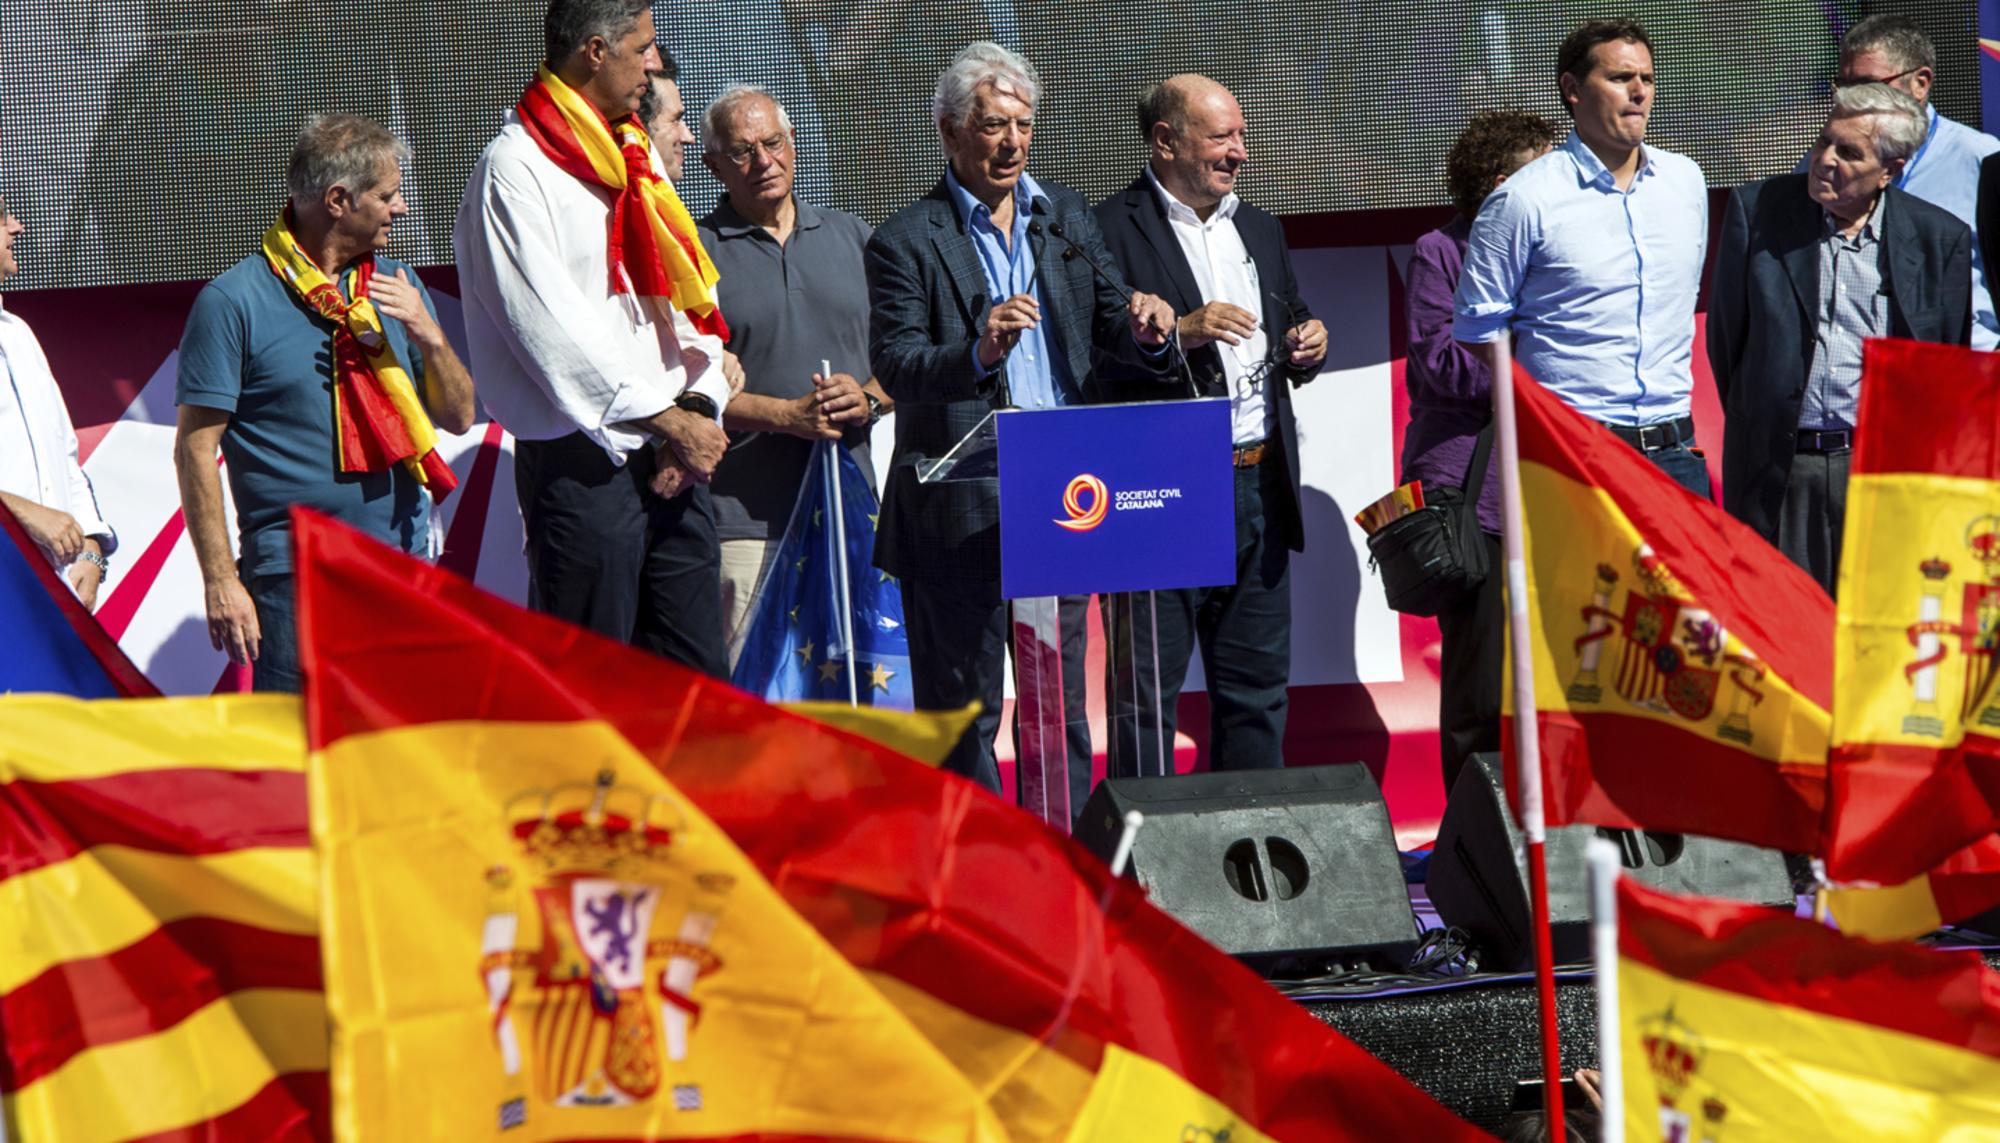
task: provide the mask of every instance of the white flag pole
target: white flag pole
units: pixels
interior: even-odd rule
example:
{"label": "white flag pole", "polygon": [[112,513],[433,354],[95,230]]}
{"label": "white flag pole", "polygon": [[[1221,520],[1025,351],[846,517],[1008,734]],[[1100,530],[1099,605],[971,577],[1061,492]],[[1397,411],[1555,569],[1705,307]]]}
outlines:
{"label": "white flag pole", "polygon": [[1622,1088],[1622,1025],[1620,1009],[1617,883],[1622,863],[1618,846],[1606,838],[1591,838],[1587,852],[1590,875],[1592,941],[1596,992],[1598,1054],[1600,1077],[1598,1088],[1603,1104],[1600,1128],[1601,1143],[1623,1143],[1625,1136],[1625,1109]]}
{"label": "white flag pole", "polygon": [[[843,642],[848,693],[851,706],[858,706],[858,685],[854,642],[853,615],[848,560],[839,450],[843,444],[835,440],[827,450],[827,478],[832,498],[838,590],[841,614],[838,630]],[[823,359],[821,363],[821,378],[830,382],[832,375],[830,361]]]}

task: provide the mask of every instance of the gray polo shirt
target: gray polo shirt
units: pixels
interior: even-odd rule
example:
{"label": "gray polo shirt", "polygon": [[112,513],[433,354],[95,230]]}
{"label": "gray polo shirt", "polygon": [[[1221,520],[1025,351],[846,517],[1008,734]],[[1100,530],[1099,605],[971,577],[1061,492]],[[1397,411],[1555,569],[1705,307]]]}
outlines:
{"label": "gray polo shirt", "polygon": [[[746,392],[779,399],[795,399],[813,390],[811,376],[822,361],[865,382],[871,374],[868,355],[869,302],[862,257],[872,229],[855,215],[798,202],[795,230],[784,245],[734,212],[726,196],[698,225],[701,241],[720,273],[719,300],[732,336],[727,346],[740,360],[746,375]],[[710,485],[719,540],[778,539],[783,533],[806,471],[813,443],[785,433],[731,432],[729,448]],[[873,472],[865,440],[850,450],[873,486]]]}

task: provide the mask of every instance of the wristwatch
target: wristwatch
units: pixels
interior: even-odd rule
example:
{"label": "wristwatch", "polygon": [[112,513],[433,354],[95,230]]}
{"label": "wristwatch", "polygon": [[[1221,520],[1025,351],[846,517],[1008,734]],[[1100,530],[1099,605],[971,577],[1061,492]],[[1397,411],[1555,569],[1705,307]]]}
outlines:
{"label": "wristwatch", "polygon": [[700,393],[688,392],[681,395],[674,402],[675,407],[695,414],[709,420],[713,420],[718,416],[719,410],[712,399]]}
{"label": "wristwatch", "polygon": [[95,551],[85,549],[79,554],[78,559],[95,564],[100,569],[100,581],[108,581],[110,568],[108,558]]}
{"label": "wristwatch", "polygon": [[866,424],[871,427],[877,424],[884,414],[882,402],[873,393],[863,390],[869,412]]}

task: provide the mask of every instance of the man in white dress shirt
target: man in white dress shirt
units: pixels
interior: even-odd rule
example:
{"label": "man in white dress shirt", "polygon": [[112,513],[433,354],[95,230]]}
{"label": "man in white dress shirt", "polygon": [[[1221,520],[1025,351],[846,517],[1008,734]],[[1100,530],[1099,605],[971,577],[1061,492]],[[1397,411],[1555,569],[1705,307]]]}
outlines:
{"label": "man in white dress shirt", "polygon": [[[116,535],[103,520],[90,481],[79,465],[79,447],[65,403],[38,340],[24,320],[0,308],[0,504],[8,508],[88,607],[94,608],[108,569],[108,558],[116,547]],[[19,271],[13,246],[25,226],[0,203],[0,283]]]}
{"label": "man in white dress shirt", "polygon": [[547,63],[474,168],[456,223],[455,239],[468,343],[486,410],[516,437],[516,482],[527,534],[531,606],[720,677],[727,675],[721,618],[718,549],[706,485],[728,444],[719,420],[730,394],[721,369],[723,327],[712,297],[713,272],[696,242],[691,253],[648,242],[632,221],[671,193],[656,152],[620,171],[592,173],[588,134],[599,154],[639,154],[643,137],[629,133],[642,97],[660,64],[648,0],[552,0],[545,23]]}

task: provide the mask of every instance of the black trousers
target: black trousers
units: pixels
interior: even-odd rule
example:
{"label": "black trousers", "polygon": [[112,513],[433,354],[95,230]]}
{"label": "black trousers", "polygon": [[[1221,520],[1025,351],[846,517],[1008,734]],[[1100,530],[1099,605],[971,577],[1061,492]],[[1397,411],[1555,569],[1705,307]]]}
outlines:
{"label": "black trousers", "polygon": [[[1237,582],[1232,585],[1113,597],[1107,613],[1107,688],[1112,720],[1110,777],[1155,776],[1170,772],[1178,699],[1195,645],[1200,644],[1210,703],[1210,769],[1231,770],[1280,767],[1288,700],[1291,620],[1289,589],[1290,550],[1271,529],[1266,504],[1285,494],[1283,466],[1271,463],[1235,470]],[[1154,663],[1157,648],[1158,690],[1154,689]]]}
{"label": "black trousers", "polygon": [[723,632],[718,543],[708,491],[701,486],[664,501],[647,488],[657,466],[651,449],[640,449],[620,467],[593,441],[579,433],[549,441],[516,440],[515,483],[526,528],[530,607],[722,679],[729,678]]}
{"label": "black trousers", "polygon": [[1850,452],[1843,450],[1835,452],[1797,452],[1793,457],[1777,524],[1776,546],[1790,560],[1810,573],[1830,596],[1836,597],[1851,456]]}
{"label": "black trousers", "polygon": [[1447,798],[1464,766],[1473,754],[1499,750],[1507,614],[1504,596],[1505,565],[1500,537],[1486,534],[1490,573],[1477,590],[1459,606],[1442,612],[1437,617],[1442,636],[1439,687],[1440,759]]}
{"label": "black trousers", "polygon": [[[1011,638],[1010,605],[999,597],[998,584],[928,583],[912,578],[901,582],[915,706],[927,710],[957,709],[976,699],[982,706],[971,727],[943,763],[945,769],[973,780],[998,794],[1001,788],[995,753],[1003,696],[1007,649]],[[1063,597],[1060,604],[1063,694],[1071,821],[1079,817],[1091,787],[1092,751],[1089,734],[1085,669],[1087,596]],[[1017,746],[1021,734],[1014,728]]]}

